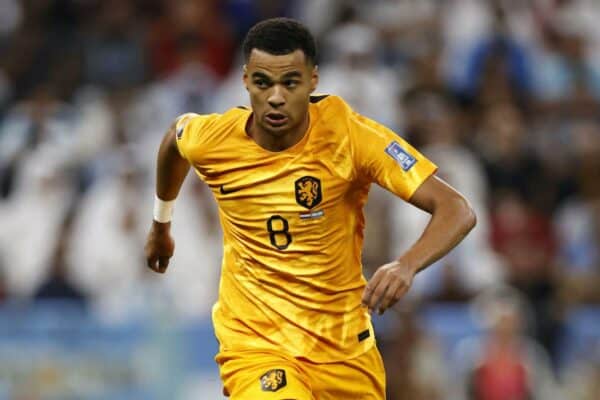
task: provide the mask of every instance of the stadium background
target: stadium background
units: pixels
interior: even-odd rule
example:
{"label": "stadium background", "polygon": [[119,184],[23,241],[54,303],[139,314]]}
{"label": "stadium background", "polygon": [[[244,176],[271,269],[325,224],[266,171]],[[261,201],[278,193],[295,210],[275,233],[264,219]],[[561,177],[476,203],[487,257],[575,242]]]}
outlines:
{"label": "stadium background", "polygon": [[[241,84],[240,42],[250,25],[268,16],[292,16],[306,23],[316,35],[320,48],[321,92],[340,94],[362,113],[392,127],[440,165],[440,175],[469,197],[480,218],[477,228],[456,250],[418,277],[408,298],[374,323],[388,371],[389,400],[486,399],[529,399],[600,399],[600,123],[600,3],[593,0],[290,0],[0,0],[0,399],[221,399],[217,370],[212,359],[217,348],[209,318],[218,287],[220,236],[214,203],[203,185],[189,178],[177,203],[173,228],[178,250],[165,277],[153,274],[144,267],[143,244],[151,219],[155,154],[161,136],[174,117],[183,112],[215,113],[248,102]],[[374,187],[370,200],[364,260],[367,275],[408,246],[425,225],[427,217]]]}

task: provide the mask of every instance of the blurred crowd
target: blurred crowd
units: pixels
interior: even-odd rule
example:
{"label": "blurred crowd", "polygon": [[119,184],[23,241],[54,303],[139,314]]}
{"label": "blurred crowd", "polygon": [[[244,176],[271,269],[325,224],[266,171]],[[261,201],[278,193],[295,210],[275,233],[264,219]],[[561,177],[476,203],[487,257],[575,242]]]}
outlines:
{"label": "blurred crowd", "polygon": [[[169,272],[159,279],[144,268],[143,244],[151,219],[156,151],[162,135],[175,117],[184,112],[210,113],[249,103],[242,85],[240,44],[248,28],[261,19],[276,16],[291,16],[306,23],[319,41],[320,92],[340,94],[358,111],[391,127],[440,166],[439,175],[469,198],[478,215],[478,228],[453,252],[417,277],[413,288],[380,340],[390,379],[390,399],[446,399],[450,368],[444,368],[437,342],[414,320],[422,306],[435,302],[471,304],[486,327],[484,335],[455,349],[464,380],[462,399],[600,399],[600,345],[574,364],[562,364],[561,346],[570,310],[600,303],[600,13],[600,2],[593,0],[63,0],[0,0],[0,302],[32,302],[48,298],[69,298],[112,321],[144,311],[157,301],[168,302],[183,318],[208,315],[218,287],[221,239],[214,201],[200,180],[188,179],[176,206],[173,230],[178,247]],[[427,215],[374,187],[367,208],[367,226],[364,262],[367,275],[414,242],[427,222]]]}

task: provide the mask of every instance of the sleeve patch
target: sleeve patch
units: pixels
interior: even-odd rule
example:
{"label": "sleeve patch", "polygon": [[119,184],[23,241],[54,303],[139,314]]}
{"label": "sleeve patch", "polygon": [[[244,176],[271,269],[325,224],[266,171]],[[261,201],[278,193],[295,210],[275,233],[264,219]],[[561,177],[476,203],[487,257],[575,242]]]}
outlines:
{"label": "sleeve patch", "polygon": [[401,166],[404,171],[408,171],[417,163],[417,159],[409,153],[398,143],[398,142],[394,141],[386,147],[385,152],[397,162]]}

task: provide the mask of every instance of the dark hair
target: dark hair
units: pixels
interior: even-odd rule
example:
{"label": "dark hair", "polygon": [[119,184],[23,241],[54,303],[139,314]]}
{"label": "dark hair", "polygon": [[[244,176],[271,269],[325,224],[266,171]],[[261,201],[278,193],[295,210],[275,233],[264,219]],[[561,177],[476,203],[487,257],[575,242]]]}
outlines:
{"label": "dark hair", "polygon": [[249,30],[243,43],[243,47],[244,57],[247,62],[253,49],[261,50],[274,55],[283,55],[291,53],[297,50],[303,51],[307,60],[314,65],[316,64],[316,46],[314,38],[306,26],[295,20],[288,18],[272,18],[260,22],[255,25]]}

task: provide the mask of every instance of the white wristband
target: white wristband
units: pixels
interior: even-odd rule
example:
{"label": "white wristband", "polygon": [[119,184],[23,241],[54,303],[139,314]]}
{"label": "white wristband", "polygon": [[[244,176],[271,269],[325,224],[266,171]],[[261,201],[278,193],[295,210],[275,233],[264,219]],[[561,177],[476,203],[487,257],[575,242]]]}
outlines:
{"label": "white wristband", "polygon": [[167,201],[161,200],[156,194],[155,197],[153,212],[153,216],[154,220],[160,223],[165,223],[170,222],[172,217],[173,211],[173,206],[176,200]]}

